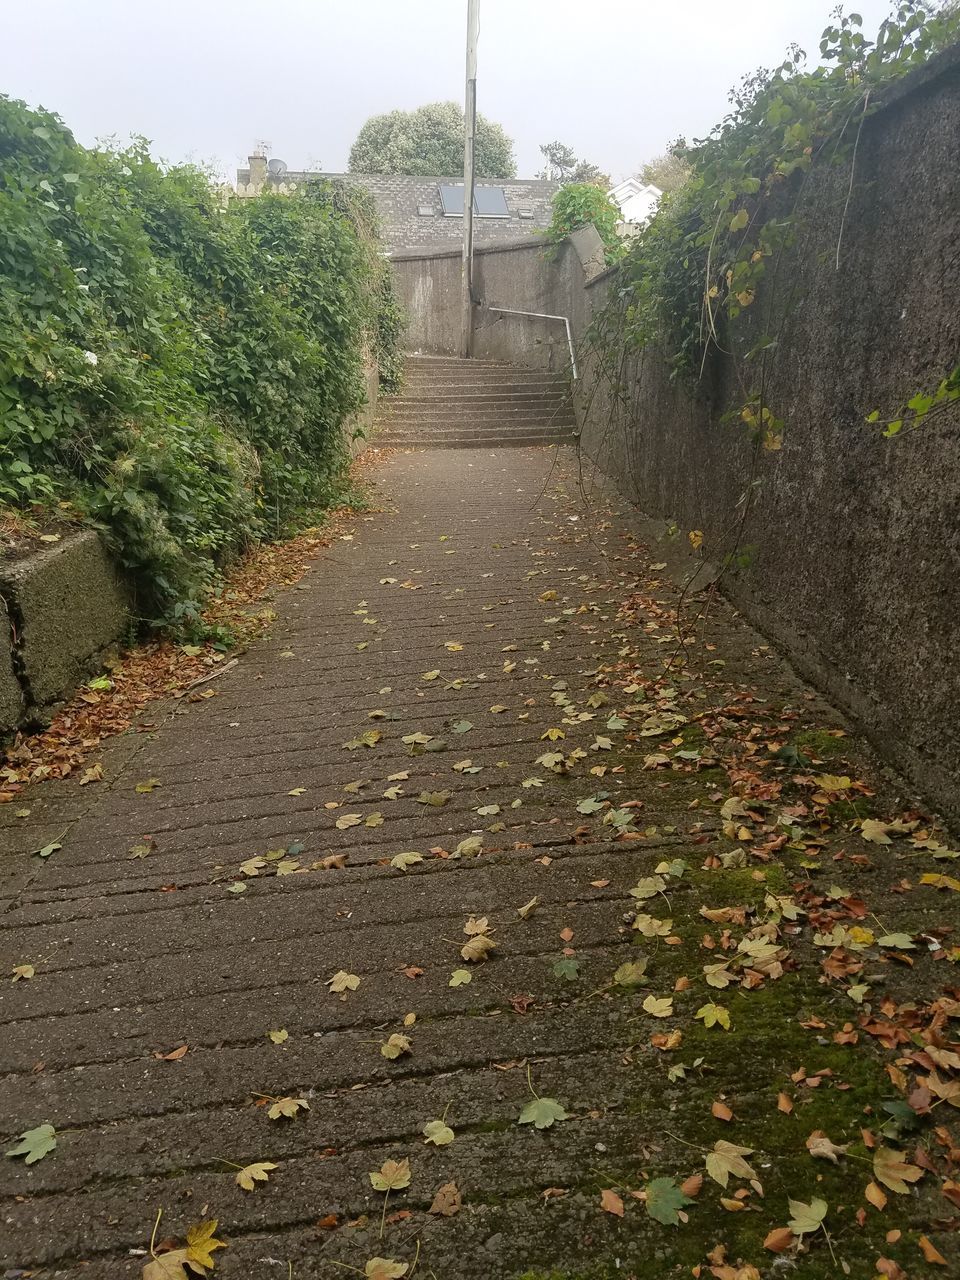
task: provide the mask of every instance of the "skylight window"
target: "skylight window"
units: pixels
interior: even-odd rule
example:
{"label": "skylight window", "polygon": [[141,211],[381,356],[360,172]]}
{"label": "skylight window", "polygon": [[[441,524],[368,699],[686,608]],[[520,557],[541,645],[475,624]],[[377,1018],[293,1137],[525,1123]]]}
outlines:
{"label": "skylight window", "polygon": [[[509,218],[510,214],[506,204],[503,188],[498,186],[476,186],[474,194],[474,215],[483,218]],[[439,188],[443,212],[446,217],[463,216],[464,188],[461,184],[440,184]]]}

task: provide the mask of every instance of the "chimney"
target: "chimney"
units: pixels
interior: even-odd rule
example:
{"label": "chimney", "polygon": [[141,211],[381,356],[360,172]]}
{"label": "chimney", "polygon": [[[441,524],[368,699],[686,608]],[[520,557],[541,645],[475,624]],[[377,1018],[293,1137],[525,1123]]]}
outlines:
{"label": "chimney", "polygon": [[267,160],[266,155],[259,151],[248,157],[249,169],[249,183],[254,193],[260,193],[266,184],[267,176]]}

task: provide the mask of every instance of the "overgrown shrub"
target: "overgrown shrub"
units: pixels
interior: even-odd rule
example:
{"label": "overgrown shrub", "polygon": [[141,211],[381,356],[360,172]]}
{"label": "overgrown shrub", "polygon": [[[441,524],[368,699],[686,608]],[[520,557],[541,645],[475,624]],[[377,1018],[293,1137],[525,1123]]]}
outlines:
{"label": "overgrown shrub", "polygon": [[132,575],[144,614],[156,620],[183,614],[210,584],[224,559],[248,542],[290,530],[336,498],[344,461],[342,422],[363,403],[362,359],[365,349],[376,348],[387,362],[396,355],[397,326],[380,314],[389,308],[389,287],[371,230],[322,186],[297,197],[270,195],[227,203],[205,175],[192,167],[162,168],[140,141],[122,152],[80,148],[58,117],[0,96],[0,500],[12,504],[68,502],[102,525],[119,561]]}
{"label": "overgrown shrub", "polygon": [[557,244],[576,229],[591,224],[595,226],[606,246],[608,259],[613,260],[620,255],[620,239],[617,232],[617,225],[621,218],[620,208],[606,195],[604,190],[592,183],[570,183],[560,188],[554,196],[552,203],[552,219],[546,234],[552,243]]}

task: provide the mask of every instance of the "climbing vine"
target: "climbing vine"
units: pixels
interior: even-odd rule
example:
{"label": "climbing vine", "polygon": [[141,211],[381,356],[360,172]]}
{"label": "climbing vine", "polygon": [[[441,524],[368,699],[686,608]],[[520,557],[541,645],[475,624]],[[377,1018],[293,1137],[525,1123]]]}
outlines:
{"label": "climbing vine", "polygon": [[17,507],[53,507],[97,523],[137,588],[141,612],[152,621],[191,616],[224,562],[244,545],[307,524],[341,492],[345,453],[343,424],[363,404],[363,358],[372,347],[395,380],[399,320],[374,233],[357,210],[328,189],[229,202],[205,174],[191,167],[162,168],[140,140],[120,151],[81,148],[57,116],[0,96],[0,502]]}
{"label": "climbing vine", "polygon": [[[679,191],[665,197],[650,225],[628,250],[619,267],[614,302],[598,320],[590,336],[593,347],[607,357],[616,348],[635,353],[654,346],[669,360],[674,377],[700,378],[713,348],[734,357],[743,392],[741,418],[765,448],[779,448],[783,426],[764,396],[765,359],[777,346],[776,316],[790,296],[791,285],[777,272],[787,251],[795,247],[806,230],[799,210],[807,173],[817,164],[849,169],[851,190],[863,121],[880,105],[880,92],[960,35],[960,14],[956,10],[935,12],[918,0],[906,0],[882,26],[872,43],[863,34],[861,16],[836,11],[820,42],[820,64],[808,70],[804,53],[794,46],[778,68],[749,75],[731,95],[731,110],[707,138],[688,145],[679,141],[674,150],[689,167],[691,176]],[[941,404],[958,382],[954,371],[930,399]],[[836,255],[840,261],[849,193],[837,226]],[[920,419],[935,406],[922,394],[911,405]]]}

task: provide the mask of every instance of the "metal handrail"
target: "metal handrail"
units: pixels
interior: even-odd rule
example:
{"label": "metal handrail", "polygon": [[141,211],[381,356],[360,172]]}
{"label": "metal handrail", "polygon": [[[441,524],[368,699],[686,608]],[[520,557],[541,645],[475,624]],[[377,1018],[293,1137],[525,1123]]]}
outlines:
{"label": "metal handrail", "polygon": [[538,313],[485,305],[485,309],[500,314],[506,314],[564,322],[571,363],[572,376],[574,380],[578,380],[578,373],[569,319],[566,315],[555,315],[544,313]]}

